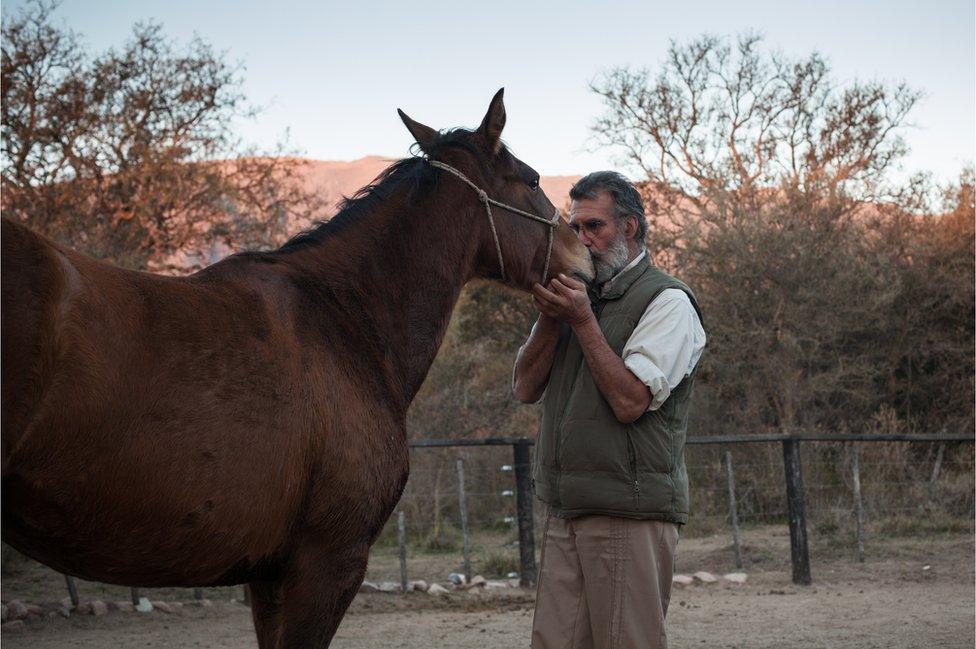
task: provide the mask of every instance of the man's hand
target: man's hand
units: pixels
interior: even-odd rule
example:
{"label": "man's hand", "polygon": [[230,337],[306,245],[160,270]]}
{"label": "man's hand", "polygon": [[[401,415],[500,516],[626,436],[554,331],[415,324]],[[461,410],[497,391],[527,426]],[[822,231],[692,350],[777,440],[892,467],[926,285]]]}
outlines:
{"label": "man's hand", "polygon": [[537,283],[532,286],[533,301],[537,309],[544,315],[568,324],[572,327],[579,327],[595,317],[591,307],[585,284],[564,274],[560,274],[551,280],[548,289]]}

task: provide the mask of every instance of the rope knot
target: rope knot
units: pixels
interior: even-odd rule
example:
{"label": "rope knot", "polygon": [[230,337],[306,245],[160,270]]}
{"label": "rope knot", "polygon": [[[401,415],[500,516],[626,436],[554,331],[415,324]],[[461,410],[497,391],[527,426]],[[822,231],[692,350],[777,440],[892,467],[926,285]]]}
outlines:
{"label": "rope knot", "polygon": [[485,191],[481,189],[477,189],[477,191],[478,197],[481,202],[487,203],[488,201],[488,196],[486,192]]}

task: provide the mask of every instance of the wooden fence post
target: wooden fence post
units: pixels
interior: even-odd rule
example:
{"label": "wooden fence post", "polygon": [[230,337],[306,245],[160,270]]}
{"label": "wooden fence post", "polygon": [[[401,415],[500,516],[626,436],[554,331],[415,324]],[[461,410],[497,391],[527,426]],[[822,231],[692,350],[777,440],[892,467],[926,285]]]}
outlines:
{"label": "wooden fence post", "polygon": [[534,529],[531,475],[531,440],[522,438],[513,442],[514,468],[516,483],[516,501],[519,543],[520,563],[520,575],[519,586],[527,588],[532,586],[536,583],[537,572],[534,549]]}
{"label": "wooden fence post", "polygon": [[134,606],[138,606],[140,602],[140,590],[137,588],[131,588],[130,593],[131,601]]}
{"label": "wooden fence post", "polygon": [[857,446],[852,444],[852,457],[853,487],[855,502],[855,507],[857,531],[857,551],[858,561],[863,563],[865,559],[864,554],[864,512],[861,491],[859,463],[859,455]]}
{"label": "wooden fence post", "polygon": [[408,588],[407,575],[406,552],[406,541],[405,518],[404,512],[401,509],[398,513],[398,530],[399,556],[401,583],[401,592],[406,593]]}
{"label": "wooden fence post", "polygon": [[733,469],[731,451],[727,451],[725,456],[728,481],[730,516],[731,525],[733,534],[735,561],[736,568],[741,569],[742,564],[740,534],[738,525],[737,508],[735,493]]}
{"label": "wooden fence post", "polygon": [[791,546],[792,579],[795,584],[807,585],[811,583],[808,541],[806,525],[804,495],[801,466],[800,439],[783,439],[783,444],[789,526]]}
{"label": "wooden fence post", "polygon": [[463,552],[463,572],[466,582],[470,583],[472,576],[470,558],[468,519],[466,503],[465,485],[463,464],[463,460],[459,458],[457,461],[458,485],[458,493],[460,514],[462,530]]}

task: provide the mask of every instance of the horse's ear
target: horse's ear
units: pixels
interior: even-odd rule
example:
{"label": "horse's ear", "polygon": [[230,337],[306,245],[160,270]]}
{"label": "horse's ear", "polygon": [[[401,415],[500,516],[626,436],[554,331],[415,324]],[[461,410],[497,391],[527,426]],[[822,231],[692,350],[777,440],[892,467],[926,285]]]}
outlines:
{"label": "horse's ear", "polygon": [[398,107],[397,111],[401,119],[422,150],[427,153],[431,144],[437,136],[437,131],[432,128],[413,120],[400,109]]}
{"label": "horse's ear", "polygon": [[501,133],[504,127],[506,119],[506,115],[503,100],[504,88],[500,88],[495,95],[490,104],[487,112],[478,130],[484,137],[492,153],[498,153],[501,147]]}

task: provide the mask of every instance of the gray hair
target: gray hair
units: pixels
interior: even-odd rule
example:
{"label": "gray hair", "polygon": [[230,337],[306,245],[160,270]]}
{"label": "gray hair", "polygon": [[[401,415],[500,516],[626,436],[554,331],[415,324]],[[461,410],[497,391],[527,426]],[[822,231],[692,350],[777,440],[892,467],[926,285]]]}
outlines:
{"label": "gray hair", "polygon": [[571,200],[590,199],[596,199],[599,192],[604,191],[610,195],[613,201],[615,215],[621,222],[632,216],[636,216],[637,228],[634,239],[643,247],[645,240],[647,226],[642,198],[632,183],[619,173],[612,171],[596,171],[585,176],[575,183],[569,193]]}

